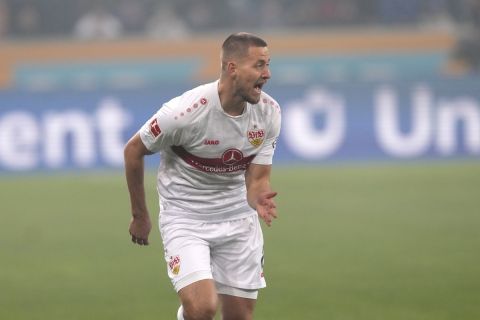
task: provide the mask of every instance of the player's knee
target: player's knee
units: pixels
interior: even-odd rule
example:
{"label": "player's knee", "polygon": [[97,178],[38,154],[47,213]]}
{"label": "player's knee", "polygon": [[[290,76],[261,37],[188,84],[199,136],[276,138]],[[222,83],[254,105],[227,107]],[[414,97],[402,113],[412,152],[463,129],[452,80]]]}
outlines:
{"label": "player's knee", "polygon": [[194,301],[189,302],[183,304],[184,312],[184,318],[187,320],[212,320],[215,316],[217,308],[217,303],[218,303],[216,298],[211,297],[206,299],[201,299]]}

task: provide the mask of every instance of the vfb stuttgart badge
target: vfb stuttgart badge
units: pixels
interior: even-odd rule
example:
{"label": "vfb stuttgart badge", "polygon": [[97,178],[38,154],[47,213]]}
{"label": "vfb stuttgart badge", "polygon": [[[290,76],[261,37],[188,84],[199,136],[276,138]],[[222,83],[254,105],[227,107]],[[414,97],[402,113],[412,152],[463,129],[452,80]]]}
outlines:
{"label": "vfb stuttgart badge", "polygon": [[257,129],[255,125],[254,130],[251,130],[247,131],[248,140],[254,147],[258,147],[259,146],[263,143],[264,139],[265,133],[263,129]]}
{"label": "vfb stuttgart badge", "polygon": [[174,275],[178,275],[178,274],[180,270],[180,258],[177,254],[177,256],[171,256],[168,264],[171,271]]}

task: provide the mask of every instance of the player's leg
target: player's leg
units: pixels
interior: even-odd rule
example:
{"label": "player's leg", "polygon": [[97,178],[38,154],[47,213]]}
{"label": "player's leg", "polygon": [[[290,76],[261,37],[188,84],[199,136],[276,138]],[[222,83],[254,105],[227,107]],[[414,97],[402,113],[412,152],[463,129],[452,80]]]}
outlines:
{"label": "player's leg", "polygon": [[253,315],[258,291],[256,290],[248,290],[235,288],[216,283],[219,294],[219,297],[221,305],[222,320],[249,320],[253,319]]}
{"label": "player's leg", "polygon": [[219,295],[222,307],[222,320],[249,320],[253,319],[253,314],[256,302],[256,299],[250,299],[238,297],[227,295]]}
{"label": "player's leg", "polygon": [[206,279],[197,281],[186,286],[179,290],[178,294],[182,303],[183,311],[183,318],[186,320],[212,320],[214,317],[217,309],[218,299],[214,281],[210,279]]}
{"label": "player's leg", "polygon": [[183,220],[180,222],[172,222],[168,217],[160,218],[160,229],[163,241],[168,274],[176,291],[182,303],[184,319],[190,320],[193,319],[213,319],[216,312],[218,300],[217,294],[211,270],[210,249],[208,241],[202,236],[208,233],[202,228],[202,224],[197,221],[191,221]]}
{"label": "player's leg", "polygon": [[220,224],[218,227],[224,229],[224,241],[215,245],[212,249],[212,269],[222,309],[222,315],[224,320],[236,319],[252,319],[258,293],[258,289],[265,287],[265,281],[263,275],[263,236],[257,215]]}

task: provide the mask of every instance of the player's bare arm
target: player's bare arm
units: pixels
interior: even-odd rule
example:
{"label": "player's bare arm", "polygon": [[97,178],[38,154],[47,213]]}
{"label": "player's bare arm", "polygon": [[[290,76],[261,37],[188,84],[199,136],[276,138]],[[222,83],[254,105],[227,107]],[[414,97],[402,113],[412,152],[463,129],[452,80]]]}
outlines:
{"label": "player's bare arm", "polygon": [[246,174],[247,198],[249,204],[252,208],[256,209],[258,214],[265,223],[270,226],[274,218],[277,218],[276,206],[273,199],[277,194],[277,192],[272,191],[270,185],[270,181],[271,165],[267,165],[251,164],[247,170]]}
{"label": "player's bare arm", "polygon": [[124,149],[125,171],[128,189],[129,190],[131,206],[132,218],[130,224],[129,231],[132,238],[132,242],[142,245],[148,245],[148,238],[151,228],[151,224],[149,214],[146,203],[144,183],[144,156],[147,155],[152,154],[144,145],[138,133],[129,140]]}

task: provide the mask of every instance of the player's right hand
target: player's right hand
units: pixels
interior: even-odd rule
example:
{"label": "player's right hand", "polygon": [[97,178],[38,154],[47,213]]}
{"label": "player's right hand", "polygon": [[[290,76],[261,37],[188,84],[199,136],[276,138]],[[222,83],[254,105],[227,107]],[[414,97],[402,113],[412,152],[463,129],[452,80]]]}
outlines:
{"label": "player's right hand", "polygon": [[131,236],[131,241],[139,245],[149,245],[148,238],[149,234],[151,230],[151,224],[150,219],[148,215],[142,217],[132,217],[129,228],[129,232]]}

